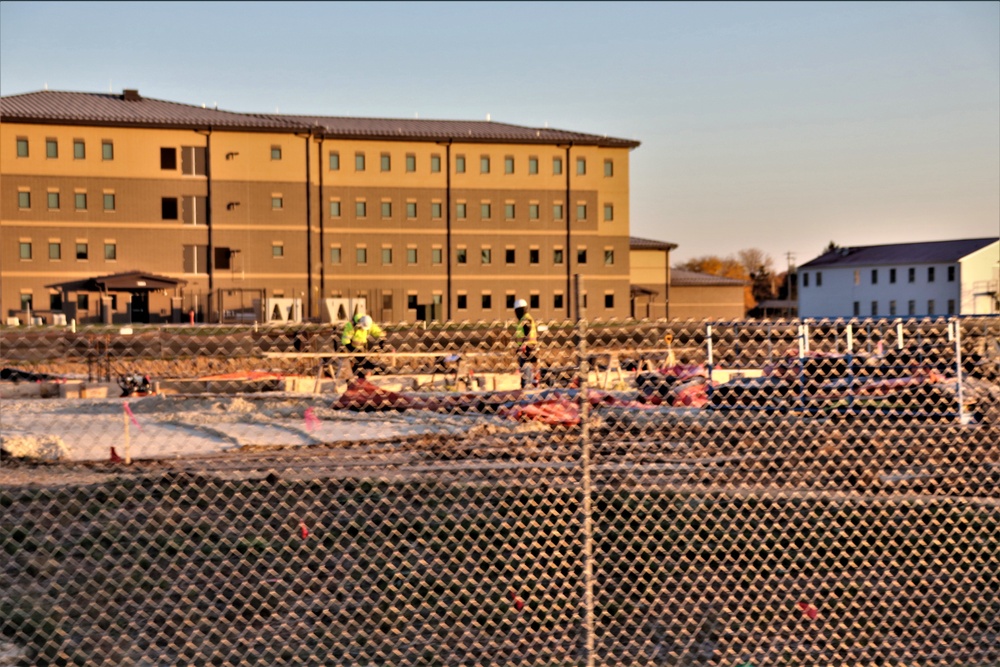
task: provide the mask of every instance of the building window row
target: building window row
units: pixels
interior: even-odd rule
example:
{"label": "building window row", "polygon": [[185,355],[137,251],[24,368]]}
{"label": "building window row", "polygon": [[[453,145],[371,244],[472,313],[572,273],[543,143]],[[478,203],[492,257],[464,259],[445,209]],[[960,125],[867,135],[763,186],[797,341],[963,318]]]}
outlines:
{"label": "building window row", "polygon": [[[51,189],[46,192],[46,207],[50,210],[62,210],[61,190]],[[31,189],[21,187],[18,191],[18,208],[24,210],[30,210],[33,204]],[[74,191],[73,200],[74,209],[78,211],[88,211],[88,193],[84,191]],[[102,198],[104,211],[115,211],[117,202],[115,193],[105,192]]]}
{"label": "building window row", "polygon": [[[505,155],[503,159],[503,173],[509,175],[517,174],[518,164],[515,156]],[[393,168],[392,154],[387,152],[379,152],[379,168],[381,172],[391,172]],[[415,153],[405,153],[404,158],[404,168],[406,173],[415,173],[418,169],[418,160]],[[493,170],[492,155],[482,154],[479,158],[479,174],[490,174]],[[339,151],[329,151],[328,156],[328,167],[330,171],[341,171],[341,156]],[[367,153],[358,150],[355,154],[355,172],[362,172],[367,170]],[[456,174],[467,173],[468,163],[466,154],[456,154],[454,160]],[[528,156],[527,161],[527,174],[537,176],[540,172],[540,162],[538,156]],[[428,163],[430,173],[440,173],[442,169],[442,159],[440,154],[432,154]],[[552,157],[552,175],[563,175],[563,157]],[[576,175],[587,175],[587,159],[583,157],[576,157]],[[614,177],[614,162],[610,158],[604,160],[604,177]]]}
{"label": "building window row", "polygon": [[[19,259],[28,261],[34,259],[33,241],[29,239],[21,239],[19,243]],[[48,241],[48,259],[52,261],[59,261],[63,259],[62,242],[58,240]],[[90,249],[89,242],[79,240],[75,245],[74,253],[77,260],[90,260]],[[104,250],[104,260],[109,261],[117,261],[117,241],[106,241],[103,246]]]}
{"label": "building window row", "polygon": [[[482,201],[479,207],[479,216],[482,221],[489,221],[494,219],[495,208],[492,202]],[[354,207],[354,218],[367,218],[369,214],[368,199],[356,199]],[[381,200],[378,210],[380,217],[384,219],[393,218],[394,206],[392,200]],[[508,202],[503,205],[503,220],[514,221],[518,219],[518,205]],[[455,218],[460,221],[469,219],[469,203],[460,201],[455,203]],[[329,217],[338,218],[343,217],[343,205],[339,199],[330,199],[329,204]],[[419,207],[418,202],[406,201],[405,206],[406,219],[414,219],[418,218]],[[537,221],[541,219],[541,206],[535,202],[527,205],[528,220]],[[439,202],[431,202],[429,208],[431,219],[439,219],[443,218],[443,204]],[[587,222],[589,213],[588,206],[581,203],[576,206],[576,221]],[[552,205],[552,220],[559,221],[564,218],[564,204],[556,203]],[[604,221],[614,221],[614,208],[612,204],[604,204]],[[279,201],[273,208],[281,208]]]}
{"label": "building window row", "polygon": [[[931,316],[941,314],[936,312],[936,301],[930,298],[927,302],[926,312],[922,314]],[[912,316],[918,315],[917,310],[917,304],[916,300],[908,300],[907,305],[907,315]],[[887,316],[898,316],[897,302],[894,300],[889,300]],[[870,304],[870,316],[875,317],[880,315],[879,304],[878,300],[872,300]],[[956,300],[950,298],[947,302],[947,315],[956,315]],[[861,303],[858,301],[853,301],[853,314],[856,318],[861,316]]]}
{"label": "building window row", "polygon": [[[366,265],[370,262],[367,244],[359,244],[355,250],[356,265]],[[470,257],[469,249],[465,247],[458,247],[455,253],[456,265],[468,265]],[[342,246],[331,246],[330,251],[330,264],[341,265],[344,258]],[[493,264],[493,248],[485,246],[480,249],[480,265],[488,266]],[[386,245],[381,248],[381,264],[392,265],[394,261],[393,246]],[[443,264],[443,247],[431,247],[430,252],[431,263],[435,265]],[[517,248],[507,247],[504,251],[504,264],[513,265],[517,263]],[[533,265],[541,265],[541,250],[537,248],[528,248],[528,264]],[[419,249],[414,246],[408,246],[406,252],[406,263],[410,265],[417,264]],[[555,248],[552,253],[552,265],[562,265],[566,259],[563,248]],[[606,248],[604,252],[604,266],[612,266],[616,263],[614,249]],[[576,250],[577,264],[584,265],[588,262],[587,248],[581,247]]]}
{"label": "building window row", "polygon": [[[58,138],[48,137],[45,141],[45,155],[47,159],[58,159],[60,152]],[[30,158],[30,143],[28,137],[18,136],[16,140],[16,154],[18,158]],[[87,154],[86,143],[84,139],[76,138],[72,140],[73,150],[73,158],[77,160],[86,159]],[[114,144],[112,140],[101,140],[101,158],[106,161],[114,159]]]}
{"label": "building window row", "polygon": [[[937,276],[936,267],[928,266],[926,274],[926,280],[929,284],[935,282]],[[947,282],[955,282],[957,277],[957,266],[947,266]],[[907,269],[907,282],[911,284],[916,283],[917,279],[917,270],[914,266]],[[897,284],[897,268],[888,268],[888,280],[889,284]],[[879,283],[879,269],[871,269],[870,276],[870,285],[876,285]],[[853,281],[856,286],[861,284],[861,270],[855,270],[853,276]],[[803,287],[808,287],[808,273],[804,273],[803,280]]]}

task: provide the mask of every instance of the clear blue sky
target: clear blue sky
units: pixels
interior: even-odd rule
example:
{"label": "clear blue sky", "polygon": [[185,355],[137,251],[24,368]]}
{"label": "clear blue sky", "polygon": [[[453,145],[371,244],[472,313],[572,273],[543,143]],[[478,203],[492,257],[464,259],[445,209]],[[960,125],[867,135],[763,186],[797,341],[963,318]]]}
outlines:
{"label": "clear blue sky", "polygon": [[747,246],[763,248],[781,270],[790,251],[800,264],[816,256],[829,241],[853,245],[1000,235],[1000,2],[692,3],[615,2],[503,3],[140,2],[72,3],[0,2],[0,92],[5,95],[48,89],[93,92],[137,88],[145,96],[236,111],[452,119],[483,119],[638,139],[642,144],[631,157],[631,234],[679,243],[675,261],[706,254],[730,255]]}

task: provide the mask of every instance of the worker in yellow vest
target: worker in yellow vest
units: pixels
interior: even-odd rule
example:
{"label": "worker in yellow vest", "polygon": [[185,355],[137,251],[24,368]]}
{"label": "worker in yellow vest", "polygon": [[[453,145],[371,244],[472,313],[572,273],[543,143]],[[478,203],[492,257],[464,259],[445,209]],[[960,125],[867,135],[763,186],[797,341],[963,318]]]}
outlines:
{"label": "worker in yellow vest", "polygon": [[[366,353],[376,342],[380,342],[385,332],[367,315],[358,313],[346,323],[340,340],[347,352]],[[360,378],[366,378],[377,366],[367,355],[362,354],[355,358],[353,364],[355,375]]]}
{"label": "worker in yellow vest", "polygon": [[521,374],[521,389],[537,386],[536,374],[538,341],[537,325],[533,317],[528,311],[528,303],[523,299],[517,299],[514,304],[515,315],[519,319],[514,334],[514,341],[517,348],[517,359]]}

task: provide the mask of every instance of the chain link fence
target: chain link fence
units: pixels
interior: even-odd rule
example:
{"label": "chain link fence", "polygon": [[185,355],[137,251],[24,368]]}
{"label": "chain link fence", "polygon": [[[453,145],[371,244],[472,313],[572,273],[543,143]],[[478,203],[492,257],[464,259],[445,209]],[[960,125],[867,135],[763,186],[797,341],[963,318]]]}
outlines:
{"label": "chain link fence", "polygon": [[542,666],[647,665],[743,667],[802,666],[988,666],[1000,663],[1000,318],[943,319],[701,322],[551,322],[541,328],[537,386],[521,390],[511,322],[385,326],[384,346],[367,354],[377,370],[359,379],[335,328],[177,327],[65,331],[0,331],[5,380],[38,383],[68,397],[109,386],[106,400],[4,399],[0,505],[0,665],[533,665]]}

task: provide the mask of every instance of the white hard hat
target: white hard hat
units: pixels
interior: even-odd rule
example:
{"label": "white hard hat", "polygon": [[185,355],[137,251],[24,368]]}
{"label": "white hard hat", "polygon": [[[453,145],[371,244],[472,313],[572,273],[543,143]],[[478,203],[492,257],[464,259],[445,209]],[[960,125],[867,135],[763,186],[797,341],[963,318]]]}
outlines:
{"label": "white hard hat", "polygon": [[514,302],[514,307],[515,309],[522,308],[527,308],[528,304],[526,300],[522,299],[519,299]]}
{"label": "white hard hat", "polygon": [[372,320],[370,316],[364,315],[359,319],[358,326],[361,329],[369,329],[372,325]]}

